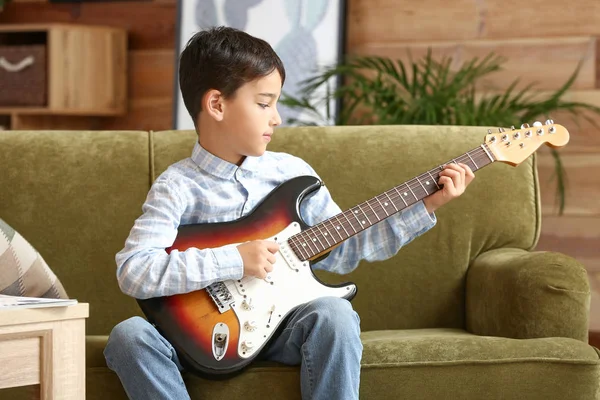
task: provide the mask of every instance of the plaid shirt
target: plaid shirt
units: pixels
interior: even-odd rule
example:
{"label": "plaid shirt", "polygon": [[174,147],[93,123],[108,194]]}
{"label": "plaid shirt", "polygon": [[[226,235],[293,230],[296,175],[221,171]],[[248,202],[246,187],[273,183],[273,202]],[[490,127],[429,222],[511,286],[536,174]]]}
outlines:
{"label": "plaid shirt", "polygon": [[[318,176],[314,170],[300,158],[288,154],[267,151],[262,157],[247,157],[239,167],[213,155],[196,143],[191,156],[172,165],[155,180],[142,207],[142,214],[135,222],[122,250],[116,255],[117,277],[121,289],[125,294],[141,299],[183,293],[201,289],[215,282],[241,278],[243,274],[243,261],[235,244],[209,249],[190,248],[184,251],[172,250],[169,255],[165,250],[174,243],[179,225],[230,221],[248,214],[270,191],[283,182],[300,175]],[[331,251],[328,257],[314,264],[313,268],[343,274],[354,270],[361,260],[373,261],[387,259],[394,255],[405,245],[434,226],[436,222],[435,214],[429,214],[421,200],[411,206],[350,238]],[[314,194],[304,199],[300,211],[305,222],[312,226],[341,212],[325,185]]]}

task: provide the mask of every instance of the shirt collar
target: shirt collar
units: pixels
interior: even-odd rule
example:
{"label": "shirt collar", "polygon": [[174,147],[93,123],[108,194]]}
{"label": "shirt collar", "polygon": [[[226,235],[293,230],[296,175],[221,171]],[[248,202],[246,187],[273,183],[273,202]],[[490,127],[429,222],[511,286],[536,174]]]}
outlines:
{"label": "shirt collar", "polygon": [[191,159],[203,170],[213,175],[226,179],[232,178],[238,169],[249,171],[256,171],[258,168],[260,157],[255,157],[247,156],[239,167],[236,165],[220,158],[207,151],[197,142],[196,142],[193,149]]}

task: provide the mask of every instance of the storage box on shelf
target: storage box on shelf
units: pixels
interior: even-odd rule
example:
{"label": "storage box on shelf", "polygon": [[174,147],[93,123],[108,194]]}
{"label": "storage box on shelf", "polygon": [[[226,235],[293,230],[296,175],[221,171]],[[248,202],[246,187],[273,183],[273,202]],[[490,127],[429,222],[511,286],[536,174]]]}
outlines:
{"label": "storage box on shelf", "polygon": [[81,129],[87,126],[93,128],[94,118],[121,115],[126,112],[127,89],[127,31],[112,27],[62,24],[0,25],[0,86],[2,90],[0,96],[0,125],[12,129],[42,129],[65,128]]}

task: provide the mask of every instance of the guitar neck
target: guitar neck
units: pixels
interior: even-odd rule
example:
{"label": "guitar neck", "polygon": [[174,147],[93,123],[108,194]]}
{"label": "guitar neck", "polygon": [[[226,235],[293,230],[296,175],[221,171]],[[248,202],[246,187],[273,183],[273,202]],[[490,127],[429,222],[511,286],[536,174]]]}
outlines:
{"label": "guitar neck", "polygon": [[[288,241],[292,249],[301,260],[310,260],[328,252],[342,242],[377,223],[391,216],[441,189],[438,183],[443,166],[439,166],[407,181],[391,189],[290,237]],[[474,172],[495,161],[494,156],[486,144],[481,145],[446,163],[462,163],[468,165]]]}

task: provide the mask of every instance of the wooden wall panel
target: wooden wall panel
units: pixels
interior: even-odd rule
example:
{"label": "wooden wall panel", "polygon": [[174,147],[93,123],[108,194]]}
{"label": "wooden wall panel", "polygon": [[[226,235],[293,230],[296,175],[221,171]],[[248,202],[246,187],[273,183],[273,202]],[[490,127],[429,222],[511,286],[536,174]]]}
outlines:
{"label": "wooden wall panel", "polygon": [[71,116],[67,119],[62,116],[48,115],[33,115],[21,114],[13,116],[11,127],[11,129],[18,130],[94,130],[101,129],[103,121],[106,121],[101,117],[77,116]]}
{"label": "wooden wall panel", "polygon": [[129,97],[132,99],[149,98],[168,98],[173,97],[175,73],[175,55],[173,49],[162,49],[160,50],[135,50],[129,52],[129,78],[128,83]]}
{"label": "wooden wall panel", "polygon": [[591,217],[583,216],[556,216],[548,215],[542,218],[542,226],[540,240],[536,250],[555,251],[564,253],[576,258],[586,265],[589,272],[600,272],[600,228],[600,216]]}
{"label": "wooden wall panel", "polygon": [[538,90],[549,90],[558,88],[567,81],[577,68],[578,63],[582,63],[578,76],[572,86],[573,89],[592,89],[596,87],[596,37],[567,37],[552,39],[526,39],[502,41],[494,40],[478,40],[454,42],[421,42],[413,43],[391,42],[386,43],[374,42],[352,47],[352,54],[368,54],[394,58],[406,62],[424,57],[430,48],[435,58],[452,57],[452,69],[457,69],[464,63],[476,58],[482,59],[491,52],[506,59],[499,71],[492,73],[482,81],[484,87],[496,90],[507,87],[517,79],[520,79],[520,88],[533,83]]}
{"label": "wooden wall panel", "polygon": [[128,114],[122,117],[104,119],[99,129],[110,130],[168,130],[173,128],[172,98],[144,98],[130,100]]}
{"label": "wooden wall panel", "polygon": [[378,43],[450,40],[466,40],[480,38],[480,13],[484,10],[478,6],[479,2],[468,0],[455,0],[451,1],[439,0],[403,1],[391,0],[349,0],[347,20],[347,43],[348,49],[367,44]]}
{"label": "wooden wall panel", "polygon": [[593,0],[579,0],[568,8],[564,0],[483,0],[479,1],[463,0],[446,1],[440,0],[402,1],[392,0],[349,0],[348,11],[348,44],[350,48],[372,42],[386,43],[396,41],[412,42],[419,41],[457,41],[473,39],[501,39],[559,37],[585,35],[600,36],[600,25],[598,21],[600,14],[600,2]]}
{"label": "wooden wall panel", "polygon": [[543,37],[558,37],[574,35],[600,35],[600,3],[596,0],[578,0],[574,2],[570,2],[563,0],[485,0],[485,17],[482,23],[481,36],[487,38]]}
{"label": "wooden wall panel", "polygon": [[101,129],[134,129],[155,130],[172,129],[173,119],[172,115],[174,83],[174,50],[164,49],[166,50],[135,50],[129,52],[129,63],[128,86],[129,94],[128,113],[121,117],[105,119],[101,125]]}
{"label": "wooden wall panel", "polygon": [[[590,148],[588,153],[570,152],[568,145],[560,150],[559,154],[567,175],[567,186],[565,204],[565,214],[569,216],[600,216],[600,163],[600,148],[595,149]],[[542,204],[542,212],[546,215],[556,215],[558,211],[558,204],[555,200],[556,182],[553,178],[555,162],[550,153],[544,147],[538,151],[539,156],[538,161],[539,176]]]}
{"label": "wooden wall panel", "polygon": [[165,2],[136,2],[96,2],[60,4],[27,2],[21,3],[9,4],[0,15],[0,23],[43,23],[54,22],[104,25],[127,28],[129,35],[129,49],[173,49],[175,45],[176,19],[176,3],[171,1]]}

